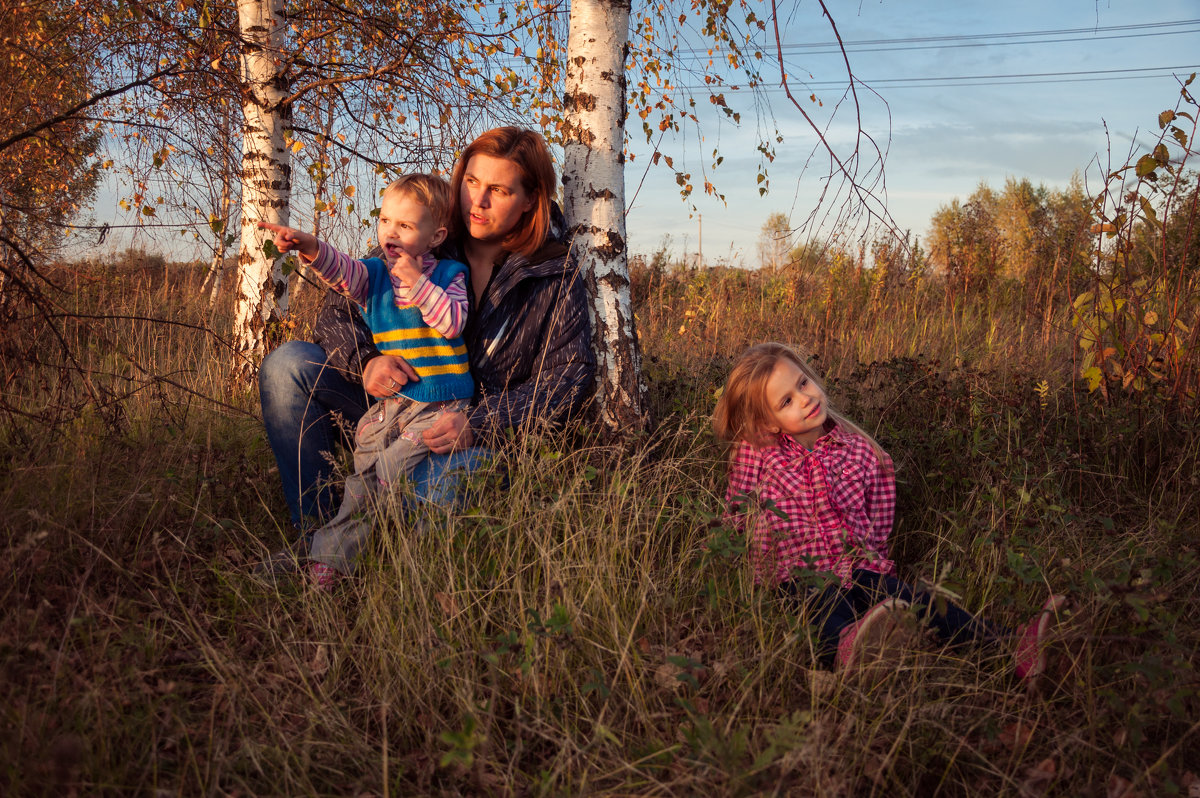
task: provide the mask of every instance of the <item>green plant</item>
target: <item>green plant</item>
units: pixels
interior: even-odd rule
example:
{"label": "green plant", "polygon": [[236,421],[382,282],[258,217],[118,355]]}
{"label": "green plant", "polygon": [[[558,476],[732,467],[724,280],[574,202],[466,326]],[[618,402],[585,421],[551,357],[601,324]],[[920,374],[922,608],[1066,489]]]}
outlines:
{"label": "green plant", "polygon": [[[1176,108],[1163,111],[1158,118],[1160,136],[1152,148],[1107,176],[1106,187],[1092,203],[1097,220],[1092,231],[1103,235],[1108,244],[1098,246],[1091,289],[1080,293],[1072,303],[1071,319],[1082,354],[1079,371],[1090,389],[1110,398],[1113,389],[1138,393],[1152,389],[1189,406],[1200,396],[1200,274],[1187,265],[1195,261],[1195,234],[1179,235],[1179,229],[1194,231],[1200,218],[1195,188],[1188,192],[1187,166],[1197,132],[1196,103],[1188,89],[1195,77],[1193,73],[1183,84]],[[1125,188],[1132,176],[1132,188]]]}

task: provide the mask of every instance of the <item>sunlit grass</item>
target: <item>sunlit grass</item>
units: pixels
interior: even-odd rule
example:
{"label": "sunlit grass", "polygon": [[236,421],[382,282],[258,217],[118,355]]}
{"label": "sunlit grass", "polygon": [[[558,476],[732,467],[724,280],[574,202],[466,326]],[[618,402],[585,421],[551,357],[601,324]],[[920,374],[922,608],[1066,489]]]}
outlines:
{"label": "sunlit grass", "polygon": [[[377,544],[357,575],[326,596],[297,583],[268,587],[250,577],[251,564],[287,535],[286,512],[251,390],[232,385],[220,334],[124,317],[157,317],[220,330],[228,317],[194,297],[195,275],[174,271],[162,280],[142,274],[82,274],[68,309],[82,316],[58,321],[76,363],[13,324],[6,361],[8,417],[0,441],[0,484],[7,568],[0,640],[3,684],[0,786],[6,794],[217,794],[1072,795],[1186,794],[1198,771],[1197,447],[1195,422],[1149,400],[1107,407],[1073,388],[1068,339],[1001,295],[950,302],[931,284],[873,304],[810,278],[807,288],[719,272],[637,277],[638,312],[658,429],[630,449],[604,446],[582,429],[561,438],[519,439],[473,482],[473,498],[459,513],[403,512],[398,498],[383,503]],[[704,420],[731,359],[749,342],[790,340],[814,351],[845,411],[872,429],[897,460],[901,496],[893,549],[906,578],[925,581],[1010,628],[1024,621],[1051,589],[1069,592],[1076,603],[1056,649],[1054,677],[1029,690],[1013,677],[1008,649],[910,652],[882,679],[850,677],[815,670],[808,628],[751,579],[738,538],[719,524],[725,465]]]}

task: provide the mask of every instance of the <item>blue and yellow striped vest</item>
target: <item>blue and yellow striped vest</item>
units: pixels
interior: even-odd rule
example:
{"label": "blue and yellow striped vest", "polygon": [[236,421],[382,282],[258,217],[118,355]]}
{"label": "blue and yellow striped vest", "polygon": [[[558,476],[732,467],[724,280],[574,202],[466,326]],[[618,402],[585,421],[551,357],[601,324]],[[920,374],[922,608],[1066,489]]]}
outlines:
{"label": "blue and yellow striped vest", "polygon": [[[375,344],[383,354],[401,356],[413,367],[420,378],[419,382],[406,384],[398,393],[416,401],[429,402],[470,399],[474,391],[465,344],[461,336],[449,340],[426,324],[418,307],[411,305],[397,307],[386,263],[377,257],[362,260],[369,273],[369,294],[363,316],[372,332]],[[459,273],[467,274],[467,267],[459,261],[444,259],[438,262],[429,278],[439,287],[446,288]]]}

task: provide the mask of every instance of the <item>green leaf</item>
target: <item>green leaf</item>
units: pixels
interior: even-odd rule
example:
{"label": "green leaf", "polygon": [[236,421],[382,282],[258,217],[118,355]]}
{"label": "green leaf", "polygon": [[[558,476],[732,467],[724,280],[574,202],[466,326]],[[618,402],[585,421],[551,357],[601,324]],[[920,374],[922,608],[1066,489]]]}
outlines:
{"label": "green leaf", "polygon": [[1103,375],[1100,368],[1096,366],[1092,366],[1081,373],[1081,377],[1087,381],[1089,391],[1093,391],[1097,390],[1103,380]]}
{"label": "green leaf", "polygon": [[261,249],[263,253],[268,259],[273,260],[279,257],[281,253],[275,245],[272,239],[266,239],[263,244]]}
{"label": "green leaf", "polygon": [[1156,212],[1148,198],[1138,195],[1139,202],[1146,220],[1156,227],[1162,227],[1161,223],[1158,218]]}
{"label": "green leaf", "polygon": [[1153,155],[1148,154],[1143,156],[1137,161],[1136,168],[1136,175],[1140,178],[1152,174],[1159,164]]}

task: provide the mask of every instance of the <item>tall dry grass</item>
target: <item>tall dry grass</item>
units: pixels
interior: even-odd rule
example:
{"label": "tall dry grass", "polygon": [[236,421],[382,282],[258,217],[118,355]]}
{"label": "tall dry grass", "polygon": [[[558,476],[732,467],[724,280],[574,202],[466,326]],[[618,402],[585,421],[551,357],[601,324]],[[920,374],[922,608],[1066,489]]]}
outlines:
{"label": "tall dry grass", "polygon": [[[402,496],[380,506],[379,541],[357,576],[326,596],[294,583],[271,589],[248,576],[250,565],[285,536],[286,512],[250,391],[228,384],[229,357],[217,333],[226,317],[194,300],[194,273],[168,269],[162,282],[118,272],[64,267],[54,278],[77,287],[59,325],[75,361],[42,345],[34,313],[9,319],[5,367],[9,411],[0,444],[6,580],[1,621],[0,786],[6,794],[167,794],[1108,795],[1187,794],[1198,773],[1196,486],[1196,424],[1151,403],[1103,406],[1071,385],[1068,347],[995,295],[955,306],[927,285],[900,297],[861,300],[842,283],[795,286],[732,271],[639,275],[635,287],[658,431],[630,451],[602,447],[581,430],[560,438],[519,439],[478,475],[460,512],[404,511]],[[834,675],[814,668],[809,629],[749,577],[741,539],[720,523],[724,459],[704,420],[730,360],[746,344],[771,337],[811,346],[846,411],[875,431],[898,461],[901,519],[893,539],[903,573],[1006,625],[1021,623],[1051,588],[1070,592],[1076,606],[1057,643],[1053,676],[1031,690],[1014,678],[1006,648],[955,652],[912,650],[886,675]]]}

